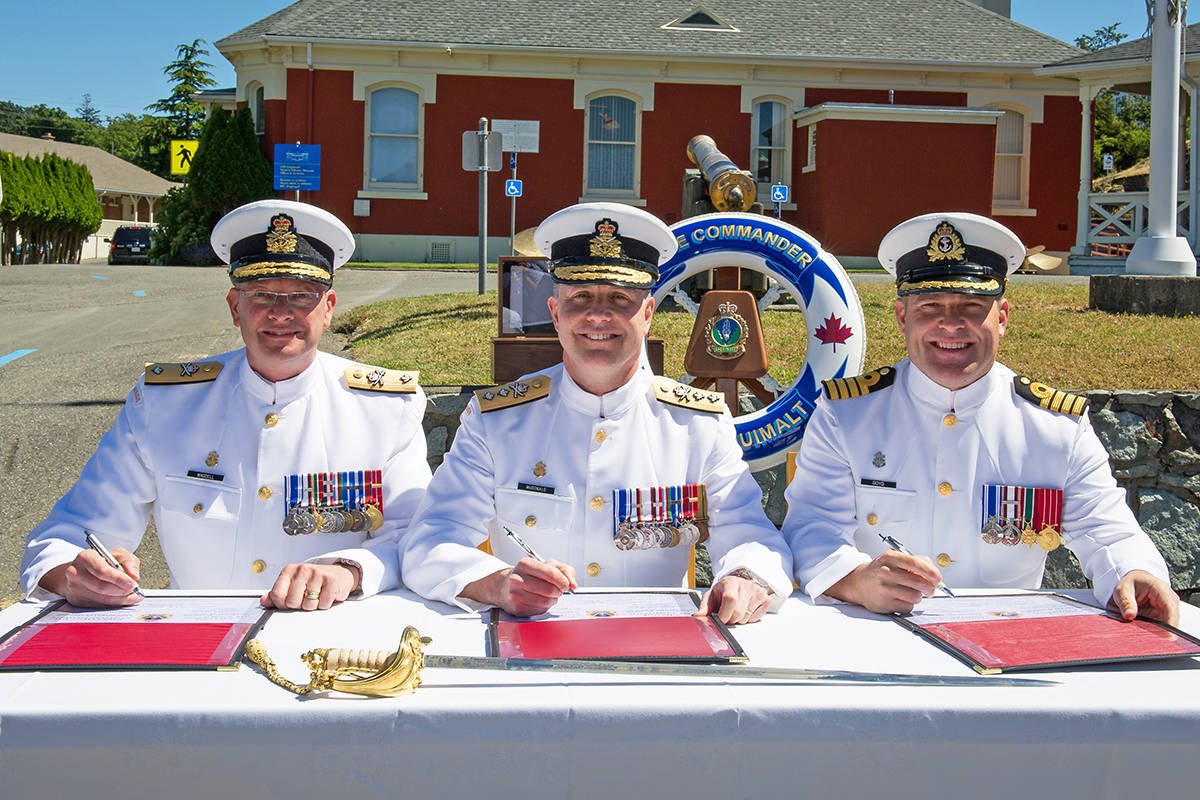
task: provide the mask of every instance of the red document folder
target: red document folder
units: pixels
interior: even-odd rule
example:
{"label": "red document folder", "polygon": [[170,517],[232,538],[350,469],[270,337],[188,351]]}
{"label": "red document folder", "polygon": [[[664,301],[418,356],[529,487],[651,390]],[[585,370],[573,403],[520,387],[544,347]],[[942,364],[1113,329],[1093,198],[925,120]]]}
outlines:
{"label": "red document folder", "polygon": [[[1166,624],[1140,618],[1127,622],[1117,615],[1058,594],[1030,594],[963,597],[969,601],[994,600],[996,610],[974,619],[938,619],[938,612],[894,619],[984,674],[1035,669],[1044,669],[1200,655],[1200,641]],[[957,598],[938,598],[934,607],[946,610],[951,618]],[[1046,606],[1047,601],[1060,606],[1058,610]]]}
{"label": "red document folder", "polygon": [[[88,622],[88,612],[61,602],[48,608],[31,621],[10,632],[0,642],[0,671],[51,670],[219,669],[233,667],[240,661],[244,645],[262,625],[270,613],[269,609],[242,611],[236,619],[198,622],[173,621],[165,615],[137,614],[136,607],[129,610],[130,621]],[[121,613],[110,609],[106,614]]]}
{"label": "red document folder", "polygon": [[744,654],[721,623],[712,617],[682,617],[609,618],[533,621],[498,621],[494,623],[494,650],[499,657],[543,659],[555,658],[685,662],[733,662],[746,660]]}

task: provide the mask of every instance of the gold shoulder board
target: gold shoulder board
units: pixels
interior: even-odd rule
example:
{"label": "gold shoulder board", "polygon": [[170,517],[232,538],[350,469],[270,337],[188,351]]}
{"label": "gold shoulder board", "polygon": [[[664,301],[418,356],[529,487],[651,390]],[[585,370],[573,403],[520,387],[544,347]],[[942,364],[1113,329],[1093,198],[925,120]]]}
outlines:
{"label": "gold shoulder board", "polygon": [[873,391],[891,386],[895,382],[896,372],[893,367],[884,367],[855,377],[829,379],[822,382],[826,396],[832,400],[838,400],[863,396]]}
{"label": "gold shoulder board", "polygon": [[656,399],[667,404],[704,412],[720,414],[726,410],[726,405],[723,394],[717,392],[702,390],[662,377],[658,377],[652,382]]}
{"label": "gold shoulder board", "polygon": [[210,382],[216,379],[224,366],[218,361],[190,361],[173,363],[148,363],[145,367],[145,381],[146,385],[165,384],[184,384]]}
{"label": "gold shoulder board", "polygon": [[546,397],[550,394],[551,380],[548,376],[539,374],[531,377],[485,389],[476,390],[474,393],[479,403],[481,414],[501,409],[520,405]]}
{"label": "gold shoulder board", "polygon": [[368,365],[355,365],[344,370],[344,377],[348,387],[370,391],[393,393],[415,393],[418,385],[419,371],[413,371],[386,369]]}
{"label": "gold shoulder board", "polygon": [[1075,416],[1082,415],[1087,408],[1087,398],[1083,396],[1065,392],[1035,381],[1023,376],[1015,376],[1014,381],[1014,391],[1021,397],[1042,408],[1057,412]]}

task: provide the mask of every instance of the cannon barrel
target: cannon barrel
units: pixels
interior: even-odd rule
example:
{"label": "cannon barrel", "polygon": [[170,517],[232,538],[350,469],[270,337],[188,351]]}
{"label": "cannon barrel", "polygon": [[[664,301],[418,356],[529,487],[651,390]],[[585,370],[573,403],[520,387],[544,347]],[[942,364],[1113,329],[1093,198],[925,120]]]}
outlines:
{"label": "cannon barrel", "polygon": [[757,198],[757,186],[750,174],[739,169],[736,164],[719,150],[714,140],[709,136],[701,134],[693,137],[688,143],[687,150],[689,159],[698,166],[707,185],[707,192],[713,207],[722,212],[748,210]]}

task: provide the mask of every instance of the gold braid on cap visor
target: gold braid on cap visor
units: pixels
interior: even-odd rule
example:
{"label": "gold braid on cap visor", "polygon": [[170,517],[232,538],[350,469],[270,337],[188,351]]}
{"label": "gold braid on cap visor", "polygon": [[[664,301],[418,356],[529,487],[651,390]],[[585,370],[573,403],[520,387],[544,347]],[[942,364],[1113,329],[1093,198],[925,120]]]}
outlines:
{"label": "gold braid on cap visor", "polygon": [[648,285],[653,283],[655,278],[644,270],[615,266],[598,267],[594,265],[570,266],[556,268],[553,274],[556,279],[567,281],[619,281],[641,285]]}
{"label": "gold braid on cap visor", "polygon": [[235,279],[270,276],[275,275],[296,275],[316,278],[322,280],[331,280],[333,271],[320,267],[302,262],[264,262],[238,267],[231,272],[231,278]]}
{"label": "gold braid on cap visor", "polygon": [[898,288],[901,291],[912,289],[943,289],[947,290],[966,289],[981,291],[993,291],[1000,288],[999,282],[995,280],[989,280],[981,282],[961,281],[924,281],[914,282],[906,281],[901,283]]}

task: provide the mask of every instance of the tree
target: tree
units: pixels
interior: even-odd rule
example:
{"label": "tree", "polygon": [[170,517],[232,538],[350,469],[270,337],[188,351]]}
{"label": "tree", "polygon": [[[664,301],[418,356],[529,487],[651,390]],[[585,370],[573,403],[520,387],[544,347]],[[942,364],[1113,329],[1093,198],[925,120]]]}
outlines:
{"label": "tree", "polygon": [[243,204],[273,195],[273,173],[259,146],[249,109],[243,108],[230,117],[217,109],[206,120],[192,163],[187,186],[169,192],[159,213],[159,232],[151,253],[152,257],[166,261],[203,264],[220,262],[208,243],[211,229],[224,214]]}
{"label": "tree", "polygon": [[1117,31],[1121,24],[1120,22],[1098,28],[1091,34],[1082,34],[1076,38],[1074,42],[1077,47],[1090,52],[1100,50],[1117,44],[1128,37],[1125,33]]}
{"label": "tree", "polygon": [[192,95],[216,83],[211,74],[212,64],[201,59],[210,53],[201,46],[205,41],[197,38],[190,44],[178,44],[176,51],[176,59],[168,64],[163,71],[169,79],[172,91],[168,97],[160,99],[146,108],[164,113],[172,124],[169,132],[172,138],[183,139],[198,139],[205,117],[205,108],[192,99]]}
{"label": "tree", "polygon": [[90,93],[84,93],[82,97],[81,104],[76,110],[77,118],[86,123],[98,128],[103,126],[103,120],[98,110],[94,107]]}

